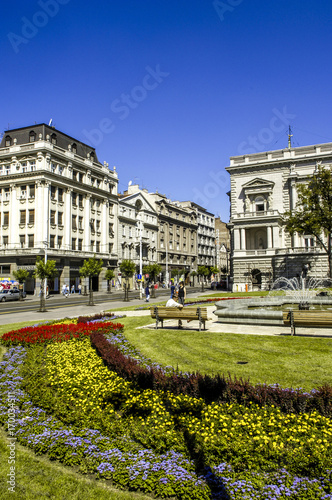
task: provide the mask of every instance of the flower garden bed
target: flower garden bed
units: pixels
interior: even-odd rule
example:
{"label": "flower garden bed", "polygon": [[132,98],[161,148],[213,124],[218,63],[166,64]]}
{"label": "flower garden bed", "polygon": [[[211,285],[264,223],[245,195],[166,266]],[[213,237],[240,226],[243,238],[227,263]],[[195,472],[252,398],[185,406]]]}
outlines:
{"label": "flower garden bed", "polygon": [[[15,426],[7,429],[19,442],[66,464],[78,466],[82,473],[92,473],[121,487],[153,493],[158,496],[182,499],[325,499],[332,498],[331,482],[332,426],[330,417],[331,388],[326,387],[308,394],[274,387],[262,390],[247,383],[227,387],[230,400],[221,404],[220,398],[195,397],[197,374],[190,383],[192,374],[177,374],[172,370],[152,365],[126,342],[119,324],[106,323],[82,324],[78,330],[73,326],[61,334],[50,327],[49,335],[45,325],[36,333],[12,333],[4,342],[16,344],[20,338],[23,344],[9,348],[0,367],[1,386],[0,419],[5,424],[10,405],[8,393],[15,394]],[[185,381],[195,391],[186,394]],[[289,402],[275,407],[279,397]],[[106,357],[117,366],[106,366]],[[279,395],[272,400],[265,397],[274,393]],[[169,387],[165,385],[167,377],[173,381]],[[157,373],[151,386],[151,372]],[[256,401],[247,397],[256,394]],[[238,402],[239,391],[242,395]]]}

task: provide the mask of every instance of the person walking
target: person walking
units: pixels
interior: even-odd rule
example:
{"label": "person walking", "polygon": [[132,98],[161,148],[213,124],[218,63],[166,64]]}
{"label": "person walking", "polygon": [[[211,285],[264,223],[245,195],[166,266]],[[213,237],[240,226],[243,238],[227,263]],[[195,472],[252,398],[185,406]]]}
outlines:
{"label": "person walking", "polygon": [[81,283],[79,283],[78,288],[78,293],[81,294],[82,287]]}
{"label": "person walking", "polygon": [[62,292],[63,296],[65,296],[66,290],[66,286],[64,283],[62,287]]}
{"label": "person walking", "polygon": [[183,305],[183,307],[185,302],[186,296],[186,289],[182,280],[179,285],[178,295],[179,299],[179,303]]}
{"label": "person walking", "polygon": [[69,296],[69,286],[67,285],[65,285],[65,292],[64,294],[67,299]]}
{"label": "person walking", "polygon": [[75,285],[73,284],[71,288],[71,294],[75,294]]}
{"label": "person walking", "polygon": [[174,282],[173,280],[171,283],[171,294],[170,298],[174,298],[173,297],[175,293],[175,289],[176,291],[175,287]]}
{"label": "person walking", "polygon": [[150,288],[148,283],[145,288],[146,302],[149,302],[150,294]]}

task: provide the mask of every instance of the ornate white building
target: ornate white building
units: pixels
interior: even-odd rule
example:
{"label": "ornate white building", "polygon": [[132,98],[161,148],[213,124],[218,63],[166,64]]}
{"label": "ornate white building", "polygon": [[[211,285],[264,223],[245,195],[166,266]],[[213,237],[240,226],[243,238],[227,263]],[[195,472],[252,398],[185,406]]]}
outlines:
{"label": "ornate white building", "polygon": [[284,213],[295,208],[297,197],[296,185],[307,181],[314,172],[317,164],[332,165],[332,143],[285,149],[231,157],[230,164],[226,169],[231,177],[231,189],[230,193],[231,211],[229,227],[231,231],[231,261],[233,280],[233,291],[249,289],[268,289],[274,280],[280,276],[292,277],[301,275],[304,266],[309,266],[309,275],[323,277],[327,275],[328,267],[326,254],[320,247],[313,236],[296,234],[292,237],[285,231],[282,222]]}
{"label": "ornate white building", "polygon": [[[10,274],[19,267],[33,271],[37,255],[55,260],[59,275],[53,282],[49,282],[50,290],[59,291],[63,283],[77,286],[79,281],[79,269],[85,259],[92,257],[103,259],[104,270],[94,284],[94,289],[100,289],[101,283],[106,284],[103,278],[106,268],[117,266],[117,246],[116,242],[118,213],[118,177],[116,171],[108,169],[108,164],[99,162],[94,148],[72,138],[50,126],[42,124],[6,131],[0,145],[0,276]],[[28,291],[32,291],[35,285],[32,279],[27,284]]]}

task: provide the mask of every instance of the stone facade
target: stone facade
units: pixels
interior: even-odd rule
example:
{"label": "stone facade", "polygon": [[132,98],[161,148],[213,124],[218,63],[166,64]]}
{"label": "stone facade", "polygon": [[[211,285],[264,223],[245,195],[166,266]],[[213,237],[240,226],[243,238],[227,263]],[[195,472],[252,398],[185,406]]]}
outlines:
{"label": "stone facade", "polygon": [[303,235],[295,234],[292,238],[283,228],[283,215],[286,211],[294,209],[297,201],[297,184],[305,182],[313,174],[318,163],[326,166],[332,163],[332,143],[317,145],[287,149],[230,157],[230,164],[226,169],[231,177],[231,189],[230,193],[231,211],[229,227],[231,231],[231,273],[233,277],[233,291],[249,289],[268,289],[276,278],[283,276],[290,278],[301,275],[304,266],[309,265],[309,276],[326,277],[328,269],[327,255],[311,235]]}
{"label": "stone facade", "polygon": [[[85,258],[94,257],[104,260],[104,270],[94,282],[94,289],[101,289],[102,284],[106,286],[106,282],[103,278],[106,269],[117,265],[116,241],[118,213],[118,198],[117,194],[118,178],[116,171],[109,169],[107,164],[99,162],[94,148],[80,142],[45,124],[6,131],[0,145],[0,261],[2,276],[18,268],[25,268],[33,271],[37,255],[57,261],[58,277],[49,282],[50,291],[58,292],[64,283],[77,287],[79,282],[79,270]],[[36,284],[32,278],[27,284],[27,291],[32,292]]]}

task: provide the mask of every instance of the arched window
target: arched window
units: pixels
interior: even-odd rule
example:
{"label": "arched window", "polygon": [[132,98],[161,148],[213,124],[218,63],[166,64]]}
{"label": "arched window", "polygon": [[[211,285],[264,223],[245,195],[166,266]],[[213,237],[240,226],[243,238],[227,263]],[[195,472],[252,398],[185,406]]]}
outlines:
{"label": "arched window", "polygon": [[12,139],[8,134],[5,138],[5,145],[6,147],[10,147],[12,144]]}
{"label": "arched window", "polygon": [[77,152],[77,145],[78,144],[74,143],[72,145],[72,152],[76,154]]}
{"label": "arched window", "polygon": [[30,131],[29,136],[29,142],[35,142],[36,138],[36,133],[34,131]]}
{"label": "arched window", "polygon": [[92,151],[91,150],[90,157],[91,161],[94,161],[95,157],[95,153]]}
{"label": "arched window", "polygon": [[262,196],[257,196],[255,199],[255,211],[258,212],[264,212],[266,209],[266,201],[264,197]]}
{"label": "arched window", "polygon": [[51,135],[51,143],[56,145],[57,143],[57,137],[55,133],[54,133],[52,134]]}

